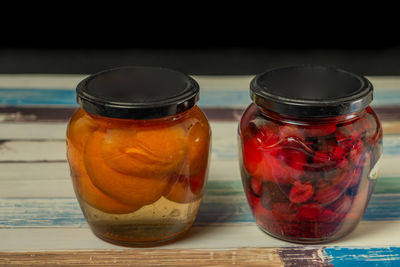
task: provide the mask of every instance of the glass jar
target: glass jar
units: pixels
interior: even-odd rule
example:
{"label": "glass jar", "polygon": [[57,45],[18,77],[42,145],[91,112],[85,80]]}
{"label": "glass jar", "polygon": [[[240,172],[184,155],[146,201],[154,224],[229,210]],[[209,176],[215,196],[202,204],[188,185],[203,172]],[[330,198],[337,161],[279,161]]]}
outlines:
{"label": "glass jar", "polygon": [[80,107],[73,115],[69,122],[67,130],[67,154],[75,193],[85,217],[94,234],[107,241],[118,244],[132,246],[147,246],[174,240],[189,230],[197,215],[205,188],[209,157],[211,132],[207,118],[197,105],[199,87],[195,80],[181,73],[163,68],[143,67],[127,67],[104,71],[90,76],[79,83],[77,87],[77,98]]}
{"label": "glass jar", "polygon": [[300,243],[321,243],[337,239],[351,232],[357,225],[362,217],[373,190],[377,176],[378,163],[382,153],[382,129],[377,116],[368,104],[372,101],[373,86],[366,78],[338,69],[315,66],[294,66],[270,70],[256,76],[251,82],[250,91],[253,102],[243,114],[239,126],[239,154],[241,174],[245,193],[257,225],[265,232],[274,237],[288,241]]}

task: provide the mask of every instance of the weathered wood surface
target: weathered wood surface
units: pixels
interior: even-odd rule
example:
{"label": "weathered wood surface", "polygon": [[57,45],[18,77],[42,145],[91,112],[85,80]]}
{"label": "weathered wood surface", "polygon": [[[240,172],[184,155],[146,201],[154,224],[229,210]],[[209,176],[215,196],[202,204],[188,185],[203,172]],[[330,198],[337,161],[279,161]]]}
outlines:
{"label": "weathered wood surface", "polygon": [[400,265],[400,180],[400,77],[370,77],[375,86],[374,108],[380,117],[384,128],[384,155],[378,181],[372,198],[362,221],[355,231],[343,239],[322,246],[301,246],[277,240],[262,233],[255,225],[243,193],[238,166],[236,136],[237,122],[241,114],[250,101],[248,93],[248,83],[251,77],[195,77],[202,87],[200,104],[210,120],[213,132],[213,147],[207,191],[197,219],[191,231],[179,241],[158,248],[133,249],[116,246],[98,239],[90,231],[77,204],[70,180],[65,154],[65,132],[67,120],[76,107],[74,87],[84,75],[0,75],[0,266],[33,266],[109,265],[132,266],[230,266],[235,265],[252,266],[371,266],[378,264],[389,266]]}

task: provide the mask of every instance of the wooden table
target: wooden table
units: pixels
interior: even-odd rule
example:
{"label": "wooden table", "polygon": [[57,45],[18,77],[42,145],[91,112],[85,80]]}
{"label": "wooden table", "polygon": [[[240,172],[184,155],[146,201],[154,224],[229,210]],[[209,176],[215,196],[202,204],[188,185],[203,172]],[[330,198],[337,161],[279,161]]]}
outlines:
{"label": "wooden table", "polygon": [[207,191],[195,224],[186,236],[174,243],[154,248],[129,248],[112,245],[95,237],[88,227],[76,200],[71,183],[65,153],[65,133],[67,120],[75,109],[75,86],[86,75],[0,75],[0,265],[38,265],[43,266],[91,264],[97,265],[168,266],[229,266],[237,264],[247,266],[348,266],[374,266],[380,264],[400,267],[400,77],[369,77],[375,86],[373,105],[384,126],[384,155],[377,184],[368,208],[362,221],[353,233],[338,241],[323,245],[305,246],[284,242],[264,234],[256,226],[246,202],[241,183],[237,157],[237,123],[243,110],[250,102],[248,90],[250,76],[193,77],[199,81],[201,88],[200,106],[210,119],[213,133],[213,150]]}

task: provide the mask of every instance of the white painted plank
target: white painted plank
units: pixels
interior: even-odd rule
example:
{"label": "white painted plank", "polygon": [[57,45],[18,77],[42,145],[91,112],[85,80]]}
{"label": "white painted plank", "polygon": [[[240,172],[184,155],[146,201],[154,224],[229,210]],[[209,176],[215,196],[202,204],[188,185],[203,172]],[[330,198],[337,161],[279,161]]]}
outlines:
{"label": "white painted plank", "polygon": [[69,179],[69,168],[67,162],[55,163],[0,163],[0,183],[6,181],[15,181],[20,180],[25,181],[31,183],[42,180],[43,181],[47,181],[52,180],[56,181]]}
{"label": "white painted plank", "polygon": [[[0,197],[67,197],[74,196],[71,186],[68,163],[4,163],[0,164]],[[220,160],[211,160],[208,181],[240,181],[239,165],[237,160]],[[384,157],[380,169],[380,175],[379,179],[394,177],[400,177],[400,168],[397,167],[400,161],[400,157]]]}
{"label": "white painted plank", "polygon": [[[72,187],[69,172],[69,168],[67,162],[63,163],[14,163],[0,164],[0,197],[9,198],[27,198],[67,197],[75,197]],[[218,161],[211,161],[208,179],[210,181],[225,181],[240,180],[240,176],[238,162],[234,160],[226,161],[216,160]]]}
{"label": "white painted plank", "polygon": [[[16,141],[4,143],[0,150],[0,160],[29,160],[29,156],[33,156],[32,160],[60,160],[65,159],[65,144],[63,140],[65,140],[65,124],[56,124],[28,123],[26,127],[24,124],[17,124],[9,127],[5,127],[5,131],[0,131],[0,139],[10,140],[11,139]],[[214,158],[228,158],[232,159],[237,157],[237,122],[211,122],[212,134],[212,143]],[[400,135],[388,135],[384,137],[385,153],[393,155],[400,154]],[[28,142],[25,140],[42,140],[44,139],[50,139],[54,141],[44,143],[38,142]],[[44,152],[39,150],[48,150],[49,154],[46,156]],[[14,155],[19,153],[21,155]]]}
{"label": "white painted plank", "polygon": [[[0,198],[56,198],[71,197],[75,197],[75,195],[72,187],[72,183],[70,179],[58,180],[38,180],[34,181],[29,179],[10,180],[2,181],[0,178]],[[65,173],[65,178],[70,178],[67,177],[68,173]]]}
{"label": "white painted plank", "polygon": [[[66,159],[65,137],[66,123],[33,123],[19,124],[6,123],[0,125],[0,129],[4,127],[5,131],[0,131],[0,139],[10,139],[14,140],[0,145],[0,161],[32,161],[55,160],[57,161]],[[233,122],[211,122],[211,126],[213,135],[212,140],[213,158],[232,158],[237,156],[237,123]],[[43,139],[58,139],[54,141],[43,141]],[[33,141],[25,141],[28,140],[38,140],[37,142]]]}
{"label": "white painted plank", "polygon": [[[0,139],[13,140],[27,139],[31,140],[38,139],[65,139],[67,126],[67,122],[42,122],[38,123],[32,122],[18,122],[14,123],[6,122],[2,122],[0,125]],[[225,137],[229,136],[231,137],[236,137],[237,131],[238,122],[230,122],[210,121],[213,137],[213,141],[217,144],[221,141],[223,141]]]}
{"label": "white painted plank", "polygon": [[[33,228],[27,229],[0,229],[0,251],[27,251],[56,250],[87,250],[118,249],[131,249],[110,244],[99,239],[87,228],[41,228],[37,229]],[[262,247],[304,247],[304,246],[286,242],[273,238],[265,234],[257,227],[253,224],[239,225],[209,226],[201,226],[193,227],[186,236],[176,242],[158,247],[161,249],[225,249],[243,247],[253,248]],[[395,234],[400,227],[400,222],[364,222],[357,227],[353,233],[342,239],[334,242],[329,243],[329,246],[397,246],[400,242],[400,235]]]}
{"label": "white painted plank", "polygon": [[65,141],[24,141],[19,140],[15,141],[6,142],[0,145],[0,162],[3,161],[7,162],[12,161],[61,161],[66,160],[66,146]]}
{"label": "white painted plank", "polygon": [[42,122],[38,123],[30,122],[18,122],[12,123],[0,122],[0,139],[14,139],[12,140],[27,139],[31,140],[38,139],[65,139],[66,133],[67,123],[63,122]]}

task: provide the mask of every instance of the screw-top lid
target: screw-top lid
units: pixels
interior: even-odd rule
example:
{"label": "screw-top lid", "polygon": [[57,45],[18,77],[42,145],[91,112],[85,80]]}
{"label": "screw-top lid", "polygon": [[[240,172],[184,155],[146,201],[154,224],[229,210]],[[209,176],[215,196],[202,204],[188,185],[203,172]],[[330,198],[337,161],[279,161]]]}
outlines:
{"label": "screw-top lid", "polygon": [[342,115],[360,111],[367,107],[373,99],[373,86],[366,78],[343,70],[329,67],[315,66],[305,66],[293,66],[273,69],[259,74],[251,81],[250,88],[250,95],[252,100],[256,105],[274,112],[285,115],[299,117],[328,117]]}
{"label": "screw-top lid", "polygon": [[197,82],[190,77],[182,73],[168,69],[156,67],[125,67],[107,70],[92,75],[81,81],[76,88],[77,94],[77,101],[85,111],[98,115],[107,117],[127,119],[152,119],[175,115],[189,109],[195,105],[199,98],[199,87]]}

